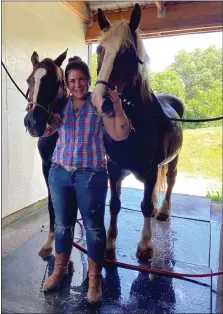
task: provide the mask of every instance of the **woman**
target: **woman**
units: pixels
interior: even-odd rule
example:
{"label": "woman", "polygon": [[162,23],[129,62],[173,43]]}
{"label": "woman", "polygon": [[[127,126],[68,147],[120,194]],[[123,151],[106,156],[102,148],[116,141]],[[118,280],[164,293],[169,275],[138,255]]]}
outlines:
{"label": "woman", "polygon": [[66,82],[71,95],[69,96],[61,113],[62,122],[58,128],[59,136],[53,156],[49,177],[49,183],[51,195],[55,211],[56,220],[55,237],[55,266],[53,274],[44,282],[44,291],[51,291],[56,288],[63,278],[67,271],[69,259],[71,254],[74,229],[78,207],[81,214],[86,232],[89,274],[88,301],[91,303],[100,302],[102,297],[101,284],[101,273],[106,244],[106,235],[104,223],[104,217],[107,188],[107,175],[105,154],[105,150],[103,142],[103,129],[105,126],[106,131],[113,139],[118,141],[126,139],[129,133],[129,122],[122,109],[122,105],[117,93],[113,91],[109,91],[109,96],[113,103],[114,113],[113,117],[98,114],[97,111],[101,113],[101,108],[95,108],[92,103],[89,88],[91,79],[88,67],[78,56],[70,59],[65,71]]}

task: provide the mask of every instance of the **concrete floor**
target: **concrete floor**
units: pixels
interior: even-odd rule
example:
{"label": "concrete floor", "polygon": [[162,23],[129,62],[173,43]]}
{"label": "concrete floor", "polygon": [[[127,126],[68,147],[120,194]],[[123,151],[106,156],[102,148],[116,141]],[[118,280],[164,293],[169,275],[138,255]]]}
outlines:
{"label": "concrete floor", "polygon": [[[37,254],[40,248],[47,238],[48,224],[48,212],[44,209],[2,229],[2,313],[9,313],[164,313],[223,313],[222,306],[222,277],[207,278],[192,280],[182,280],[173,278],[156,276],[110,266],[103,270],[103,303],[97,310],[89,308],[86,301],[87,281],[87,263],[86,256],[75,248],[73,249],[72,256],[75,266],[75,271],[72,277],[67,278],[61,291],[46,295],[42,292],[42,284],[45,279],[53,270],[53,257],[45,263]],[[221,249],[223,241],[222,236],[222,204],[211,204],[210,200],[198,197],[174,194],[172,200],[172,216],[169,222],[159,222],[153,219],[153,235],[155,250],[155,256],[150,265],[155,268],[186,273],[206,273],[223,270],[222,253]],[[135,255],[137,244],[140,238],[143,219],[138,207],[142,198],[142,191],[137,189],[123,188],[122,193],[122,210],[119,216],[119,233],[117,247],[117,259],[122,262],[139,265]],[[75,239],[85,246],[85,236],[82,237],[81,228],[77,225],[75,232]],[[107,206],[106,211],[106,226],[108,225],[109,215]]]}

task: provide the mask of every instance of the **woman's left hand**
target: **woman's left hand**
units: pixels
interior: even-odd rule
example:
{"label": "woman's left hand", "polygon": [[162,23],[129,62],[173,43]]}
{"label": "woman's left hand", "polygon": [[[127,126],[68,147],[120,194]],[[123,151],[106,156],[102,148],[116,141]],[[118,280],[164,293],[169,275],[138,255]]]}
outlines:
{"label": "woman's left hand", "polygon": [[116,90],[113,90],[109,89],[108,91],[108,95],[109,97],[113,103],[113,108],[115,113],[119,113],[122,112],[123,108],[122,109],[122,104],[121,99],[120,99]]}

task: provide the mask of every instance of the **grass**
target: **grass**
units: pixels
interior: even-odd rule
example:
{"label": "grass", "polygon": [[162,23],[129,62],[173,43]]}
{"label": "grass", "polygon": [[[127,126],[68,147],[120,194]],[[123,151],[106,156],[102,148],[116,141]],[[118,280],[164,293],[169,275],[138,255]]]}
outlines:
{"label": "grass", "polygon": [[217,191],[208,191],[205,197],[212,200],[213,201],[217,202],[221,202],[221,203],[223,202],[222,193],[221,193]]}
{"label": "grass", "polygon": [[184,140],[182,149],[180,153],[178,168],[179,172],[184,174],[189,177],[197,178],[201,177],[205,179],[209,179],[217,181],[222,183],[222,127],[212,127],[207,128],[197,129],[193,129],[184,130]]}
{"label": "grass", "polygon": [[[205,197],[210,199],[216,202],[222,202],[222,157],[222,127],[210,127],[208,128],[196,129],[192,129],[184,130],[184,141],[182,149],[180,153],[178,168],[178,173],[181,173],[187,177],[196,178],[199,186],[199,181],[204,179],[209,180],[214,183],[209,184],[207,190]],[[210,186],[214,187],[214,191],[211,187]]]}

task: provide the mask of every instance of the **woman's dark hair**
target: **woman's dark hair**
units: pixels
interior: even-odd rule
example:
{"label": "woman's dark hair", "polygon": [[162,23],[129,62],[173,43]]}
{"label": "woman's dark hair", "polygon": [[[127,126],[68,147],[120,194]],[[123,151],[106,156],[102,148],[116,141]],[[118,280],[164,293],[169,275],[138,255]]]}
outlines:
{"label": "woman's dark hair", "polygon": [[65,69],[65,75],[66,83],[68,83],[68,77],[69,73],[73,70],[79,70],[83,72],[88,79],[89,80],[89,84],[91,84],[91,77],[88,65],[79,57],[78,56],[74,56],[74,57],[68,59],[68,64]]}

